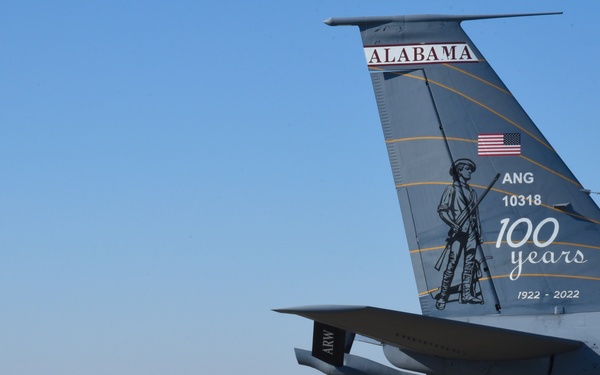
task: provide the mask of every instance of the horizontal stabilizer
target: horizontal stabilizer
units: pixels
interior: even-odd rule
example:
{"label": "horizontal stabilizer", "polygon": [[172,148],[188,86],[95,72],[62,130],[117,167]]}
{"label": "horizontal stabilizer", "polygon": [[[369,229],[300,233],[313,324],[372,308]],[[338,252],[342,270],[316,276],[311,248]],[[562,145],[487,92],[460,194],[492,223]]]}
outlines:
{"label": "horizontal stabilizer", "polygon": [[299,364],[302,365],[314,368],[328,375],[413,375],[413,373],[397,370],[383,365],[377,362],[372,361],[362,357],[346,354],[344,360],[344,365],[337,367],[324,362],[312,356],[310,351],[299,349],[295,349],[296,358]]}
{"label": "horizontal stabilizer", "polygon": [[452,359],[473,360],[517,360],[549,356],[574,350],[580,347],[583,343],[576,341],[456,321],[365,306],[307,306],[293,308],[279,309],[275,312],[293,314],[365,336],[399,348],[422,354]]}
{"label": "horizontal stabilizer", "polygon": [[355,25],[360,26],[366,24],[381,24],[393,22],[435,22],[452,21],[459,22],[473,20],[478,20],[500,18],[520,17],[529,16],[534,16],[555,15],[562,14],[562,12],[546,12],[544,13],[531,13],[509,14],[470,15],[411,15],[389,16],[354,17],[343,17],[329,18],[323,22],[330,26],[338,26]]}

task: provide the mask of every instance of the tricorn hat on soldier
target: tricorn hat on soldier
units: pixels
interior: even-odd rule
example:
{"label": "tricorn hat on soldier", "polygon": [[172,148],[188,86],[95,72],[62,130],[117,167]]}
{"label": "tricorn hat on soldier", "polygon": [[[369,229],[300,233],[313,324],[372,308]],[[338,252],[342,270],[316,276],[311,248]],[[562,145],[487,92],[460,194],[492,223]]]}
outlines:
{"label": "tricorn hat on soldier", "polygon": [[452,176],[455,176],[457,170],[458,172],[460,165],[467,165],[471,168],[471,172],[475,172],[476,168],[476,164],[472,161],[470,159],[464,158],[460,158],[455,161],[452,165],[449,170],[449,174]]}

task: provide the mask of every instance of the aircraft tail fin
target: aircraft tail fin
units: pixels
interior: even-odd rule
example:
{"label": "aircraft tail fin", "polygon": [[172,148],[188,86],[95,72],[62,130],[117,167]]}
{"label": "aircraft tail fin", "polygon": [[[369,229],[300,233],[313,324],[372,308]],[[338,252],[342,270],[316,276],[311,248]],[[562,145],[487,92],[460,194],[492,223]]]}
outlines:
{"label": "aircraft tail fin", "polygon": [[600,310],[600,267],[600,211],[548,141],[528,116],[460,26],[461,21],[500,16],[423,16],[332,18],[325,22],[330,25],[357,25],[360,29],[367,63],[371,76],[407,237],[423,314],[442,317],[493,314],[543,314]]}

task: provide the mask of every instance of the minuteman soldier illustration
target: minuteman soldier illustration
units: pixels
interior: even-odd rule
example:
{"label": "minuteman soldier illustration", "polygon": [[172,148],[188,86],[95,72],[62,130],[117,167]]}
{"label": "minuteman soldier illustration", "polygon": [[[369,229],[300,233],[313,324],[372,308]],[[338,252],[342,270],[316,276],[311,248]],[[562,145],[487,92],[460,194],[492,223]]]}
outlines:
{"label": "minuteman soldier illustration", "polygon": [[[476,164],[471,160],[466,158],[456,159],[450,168],[449,173],[453,179],[453,183],[445,188],[436,211],[449,228],[446,245],[435,266],[436,270],[440,271],[443,269],[442,279],[438,294],[434,296],[437,310],[444,310],[451,295],[458,294],[458,298],[452,300],[464,304],[483,304],[484,301],[479,284],[479,279],[481,275],[480,262],[476,260],[477,248],[482,244],[481,233],[481,225],[478,210],[479,203],[485,196],[491,187],[491,184],[478,200],[477,192],[468,183],[476,169]],[[452,285],[457,268],[462,258],[462,273],[456,285]],[[446,261],[445,268],[442,267]]]}

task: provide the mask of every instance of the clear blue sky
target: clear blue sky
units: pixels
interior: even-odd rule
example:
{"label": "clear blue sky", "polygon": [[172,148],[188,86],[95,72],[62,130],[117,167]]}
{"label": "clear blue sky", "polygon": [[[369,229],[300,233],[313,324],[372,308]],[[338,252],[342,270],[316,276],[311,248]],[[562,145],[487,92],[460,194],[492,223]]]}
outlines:
{"label": "clear blue sky", "polygon": [[269,311],[273,308],[310,304],[363,304],[420,312],[393,182],[357,28],[329,27],[321,22],[331,16],[439,13],[464,14],[564,11],[562,16],[474,21],[463,26],[585,187],[600,191],[597,156],[600,133],[598,114],[598,49],[600,2],[594,1],[290,1],[8,1],[0,5],[0,371],[10,375],[156,374],[316,374],[315,370],[297,366],[292,347],[310,348],[312,322]]}

